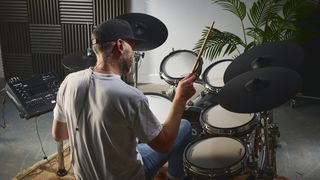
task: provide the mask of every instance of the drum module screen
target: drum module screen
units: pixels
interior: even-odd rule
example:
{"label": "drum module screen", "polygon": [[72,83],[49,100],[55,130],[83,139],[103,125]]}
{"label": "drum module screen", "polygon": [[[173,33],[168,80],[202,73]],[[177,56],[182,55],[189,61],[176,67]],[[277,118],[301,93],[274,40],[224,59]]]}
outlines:
{"label": "drum module screen", "polygon": [[56,96],[60,85],[60,81],[54,73],[49,72],[49,73],[42,74],[33,76],[32,78],[24,81],[17,77],[10,78],[7,83],[5,87],[5,91],[9,98],[13,101],[20,113],[21,118],[29,119],[33,117],[38,116],[47,112],[52,111],[56,103]]}

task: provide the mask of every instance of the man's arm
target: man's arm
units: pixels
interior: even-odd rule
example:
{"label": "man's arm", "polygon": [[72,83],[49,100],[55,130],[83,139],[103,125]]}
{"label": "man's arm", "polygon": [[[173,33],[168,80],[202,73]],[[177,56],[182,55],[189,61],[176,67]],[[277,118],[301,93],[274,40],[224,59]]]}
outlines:
{"label": "man's arm", "polygon": [[53,120],[52,129],[52,135],[55,141],[61,141],[67,139],[68,139],[68,134],[67,123],[56,121],[58,120]]}
{"label": "man's arm", "polygon": [[184,78],[179,82],[173,102],[168,115],[164,123],[163,122],[163,127],[162,129],[156,137],[148,143],[148,145],[158,152],[163,153],[168,153],[171,147],[174,143],[179,130],[181,120],[183,113],[184,112],[186,103],[195,93],[196,92],[194,87],[193,84],[196,78],[196,76],[190,74]]}

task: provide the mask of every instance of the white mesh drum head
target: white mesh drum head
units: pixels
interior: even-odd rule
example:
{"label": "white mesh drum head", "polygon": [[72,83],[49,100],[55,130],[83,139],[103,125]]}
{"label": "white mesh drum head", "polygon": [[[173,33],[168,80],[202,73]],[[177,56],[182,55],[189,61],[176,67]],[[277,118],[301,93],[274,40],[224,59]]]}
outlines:
{"label": "white mesh drum head", "polygon": [[172,103],[170,100],[160,95],[154,94],[145,94],[148,99],[149,105],[150,108],[153,113],[161,123],[164,123],[165,119],[169,113],[169,109]]}
{"label": "white mesh drum head", "polygon": [[205,78],[206,82],[204,82],[214,87],[223,87],[225,84],[223,78],[225,72],[227,68],[231,63],[233,61],[229,60],[227,61],[222,61],[218,62],[213,66],[210,67],[210,69],[206,70]]}
{"label": "white mesh drum head", "polygon": [[193,165],[199,168],[210,169],[218,169],[231,167],[233,165],[240,162],[244,158],[245,154],[245,149],[244,145],[237,140],[232,138],[224,137],[210,137],[212,138],[203,139],[199,140],[190,146],[187,150],[186,157],[189,162]]}
{"label": "white mesh drum head", "polygon": [[193,66],[194,63],[197,57],[196,56],[194,53],[187,51],[177,51],[172,53],[168,56],[166,58],[162,64],[162,69],[165,74],[173,78],[183,78],[186,74],[191,73]]}
{"label": "white mesh drum head", "polygon": [[220,105],[217,105],[210,108],[205,111],[205,119],[204,121],[208,124],[214,127],[221,128],[233,128],[241,126],[246,124],[252,120],[254,116],[254,114],[242,113],[235,113],[227,110],[221,107]]}

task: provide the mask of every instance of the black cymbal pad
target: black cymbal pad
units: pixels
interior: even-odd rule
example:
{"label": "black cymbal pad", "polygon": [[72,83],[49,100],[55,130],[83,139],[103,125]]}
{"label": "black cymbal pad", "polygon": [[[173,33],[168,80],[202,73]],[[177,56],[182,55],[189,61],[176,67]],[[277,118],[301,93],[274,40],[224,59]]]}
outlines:
{"label": "black cymbal pad", "polygon": [[233,112],[242,113],[254,113],[258,112],[267,111],[279,106],[295,96],[298,91],[302,89],[302,80],[300,76],[297,72],[287,68],[279,67],[268,67],[266,68],[257,69],[243,73],[227,82],[217,95],[218,103],[224,108]]}
{"label": "black cymbal pad", "polygon": [[269,67],[284,67],[292,69],[297,70],[299,66],[302,62],[304,55],[303,49],[300,45],[295,42],[291,40],[286,40],[284,41],[278,41],[262,44],[252,48],[235,58],[233,62],[229,65],[225,72],[224,77],[224,82],[227,82],[233,78],[245,72],[260,68]]}
{"label": "black cymbal pad", "polygon": [[145,14],[141,13],[128,13],[119,16],[116,18],[123,19],[127,21],[128,21],[132,28],[134,33],[134,35],[137,40],[134,49],[136,51],[144,51],[151,50],[163,44],[166,40],[168,36],[168,31],[166,27],[163,22],[162,22],[158,19],[150,15]]}
{"label": "black cymbal pad", "polygon": [[63,57],[62,61],[62,65],[68,70],[72,72],[73,72],[86,69],[90,67],[90,66],[94,66],[96,63],[96,56],[92,51],[89,55],[87,51],[80,51],[82,52],[78,52],[70,54],[69,54]]}

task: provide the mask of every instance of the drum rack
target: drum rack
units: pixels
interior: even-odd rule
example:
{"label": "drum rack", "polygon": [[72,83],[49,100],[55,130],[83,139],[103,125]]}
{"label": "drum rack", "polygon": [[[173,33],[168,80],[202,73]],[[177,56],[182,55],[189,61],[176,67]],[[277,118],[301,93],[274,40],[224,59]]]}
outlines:
{"label": "drum rack", "polygon": [[272,179],[277,177],[276,162],[276,151],[278,140],[280,136],[280,134],[278,126],[273,120],[273,115],[271,111],[265,111],[260,113],[261,122],[262,126],[263,138],[263,146],[265,149],[265,153],[267,154],[263,154],[263,161],[262,165],[257,174],[258,178],[268,179]]}

